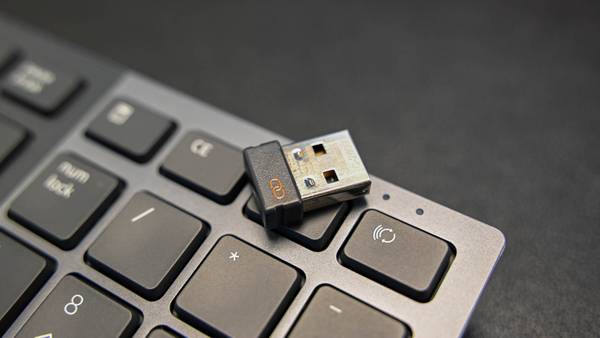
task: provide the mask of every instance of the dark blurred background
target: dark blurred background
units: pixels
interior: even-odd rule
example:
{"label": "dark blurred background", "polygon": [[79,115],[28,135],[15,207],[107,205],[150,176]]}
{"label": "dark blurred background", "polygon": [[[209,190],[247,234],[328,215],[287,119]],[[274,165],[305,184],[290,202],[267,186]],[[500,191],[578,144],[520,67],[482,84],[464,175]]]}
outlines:
{"label": "dark blurred background", "polygon": [[600,337],[600,113],[600,1],[495,1],[419,3],[383,1],[252,2],[224,1],[150,1],[138,2],[1,0],[1,11],[148,75],[221,108],[294,139],[301,139],[345,128],[350,129],[369,170],[380,177],[501,229],[507,237],[507,248],[470,322],[466,337]]}

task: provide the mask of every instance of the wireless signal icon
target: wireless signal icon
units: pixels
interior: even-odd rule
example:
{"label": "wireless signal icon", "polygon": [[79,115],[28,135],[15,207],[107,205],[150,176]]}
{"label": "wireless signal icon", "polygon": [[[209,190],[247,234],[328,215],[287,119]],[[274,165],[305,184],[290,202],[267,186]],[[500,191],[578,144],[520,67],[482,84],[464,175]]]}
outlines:
{"label": "wireless signal icon", "polygon": [[[396,238],[396,234],[394,232],[392,228],[385,227],[381,224],[375,227],[372,233],[372,237],[374,241],[380,241],[385,244],[388,244],[394,242]],[[383,234],[387,232],[390,235],[385,235]]]}

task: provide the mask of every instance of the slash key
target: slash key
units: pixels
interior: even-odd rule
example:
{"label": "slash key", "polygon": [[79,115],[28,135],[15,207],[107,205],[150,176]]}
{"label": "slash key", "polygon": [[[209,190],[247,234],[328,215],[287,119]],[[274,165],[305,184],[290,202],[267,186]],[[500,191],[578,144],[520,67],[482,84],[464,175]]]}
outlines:
{"label": "slash key", "polygon": [[88,250],[86,257],[90,264],[149,299],[155,300],[162,296],[172,281],[203,240],[208,230],[208,226],[198,219],[176,207],[146,192],[140,192],[135,195]]}

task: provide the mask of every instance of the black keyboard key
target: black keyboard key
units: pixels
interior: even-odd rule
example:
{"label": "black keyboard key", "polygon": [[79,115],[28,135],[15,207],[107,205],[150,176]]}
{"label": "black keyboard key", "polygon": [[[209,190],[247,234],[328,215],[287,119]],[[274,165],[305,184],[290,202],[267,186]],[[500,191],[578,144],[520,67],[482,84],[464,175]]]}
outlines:
{"label": "black keyboard key", "polygon": [[[163,327],[159,327],[154,329],[153,329],[147,337],[148,338],[180,338],[181,336],[175,333],[171,330]],[[199,337],[204,335],[198,334],[198,338]]]}
{"label": "black keyboard key", "polygon": [[425,302],[430,300],[441,278],[447,269],[453,256],[453,251],[449,243],[423,231],[375,210],[368,210],[362,216],[340,253],[340,259],[344,265],[418,301]]}
{"label": "black keyboard key", "polygon": [[175,122],[159,114],[144,106],[129,99],[117,99],[108,105],[93,121],[86,132],[87,136],[121,154],[137,162],[141,163],[149,161],[175,129]]}
{"label": "black keyboard key", "polygon": [[212,136],[197,131],[188,133],[173,150],[161,167],[161,173],[177,182],[222,204],[231,203],[243,186],[243,179],[245,171],[241,152],[237,149]]}
{"label": "black keyboard key", "polygon": [[5,42],[0,42],[0,71],[1,71],[5,68],[17,57],[18,53],[17,47],[13,45]]}
{"label": "black keyboard key", "polygon": [[403,323],[340,291],[330,286],[321,286],[317,290],[302,313],[289,334],[287,338],[307,338],[330,337],[361,338],[367,337],[394,338],[405,338],[410,336],[410,331]]}
{"label": "black keyboard key", "polygon": [[26,140],[27,136],[27,132],[22,128],[18,126],[8,122],[0,118],[0,168],[5,165],[8,160],[16,151],[19,147]]}
{"label": "black keyboard key", "polygon": [[12,204],[9,211],[9,216],[47,239],[63,249],[70,249],[74,247],[120,192],[122,184],[119,179],[86,161],[73,155],[63,154],[54,159],[26,189],[20,194]]}
{"label": "black keyboard key", "polygon": [[48,65],[30,60],[23,60],[12,69],[7,75],[2,87],[4,94],[22,103],[32,107],[43,114],[50,115],[57,111],[80,87],[82,83],[81,78],[75,74],[63,70],[58,67]]}
{"label": "black keyboard key", "polygon": [[0,335],[12,324],[12,322],[15,318],[37,292],[50,275],[52,270],[52,265],[43,257],[24,246],[0,231],[0,271],[2,271],[0,294]]}
{"label": "black keyboard key", "polygon": [[66,275],[33,314],[16,336],[25,338],[42,337],[70,338],[91,337],[105,337],[110,338],[131,336],[139,324],[141,319],[138,313],[127,306],[113,299],[89,284],[72,275]]}
{"label": "black keyboard key", "polygon": [[[292,226],[275,228],[275,231],[300,244],[312,250],[319,251],[325,249],[347,214],[350,208],[348,203],[341,203],[334,205],[314,210],[305,213],[301,224]],[[262,225],[262,219],[257,207],[254,197],[252,196],[245,205],[244,212],[248,218]]]}
{"label": "black keyboard key", "polygon": [[217,243],[176,299],[174,305],[174,311],[180,317],[210,334],[216,336],[241,337],[263,337],[268,336],[300,287],[302,279],[299,271],[240,240],[231,236],[224,236]]}
{"label": "black keyboard key", "polygon": [[159,199],[147,193],[137,193],[111,223],[89,249],[86,256],[89,262],[95,267],[149,299],[154,300],[161,296],[203,240],[208,230],[208,226],[204,225],[202,221]]}

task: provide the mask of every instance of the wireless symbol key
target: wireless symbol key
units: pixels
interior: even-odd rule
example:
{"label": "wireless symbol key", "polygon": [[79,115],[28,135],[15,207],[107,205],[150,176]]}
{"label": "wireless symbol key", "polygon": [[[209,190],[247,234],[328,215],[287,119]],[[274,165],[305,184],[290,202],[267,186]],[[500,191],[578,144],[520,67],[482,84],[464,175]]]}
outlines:
{"label": "wireless symbol key", "polygon": [[[392,228],[384,227],[381,223],[374,228],[372,235],[374,241],[379,241],[385,244],[388,244],[394,242],[396,238],[396,235]],[[389,233],[389,237],[387,239],[384,235],[385,232]]]}
{"label": "wireless symbol key", "polygon": [[258,207],[261,212],[263,225],[269,229],[297,224],[301,223],[304,212],[363,196],[370,191],[371,181],[348,131],[341,131],[320,137],[283,146],[276,140],[253,147],[246,148],[243,152],[246,172],[253,186]]}

